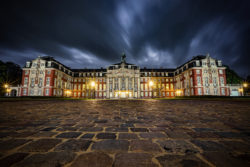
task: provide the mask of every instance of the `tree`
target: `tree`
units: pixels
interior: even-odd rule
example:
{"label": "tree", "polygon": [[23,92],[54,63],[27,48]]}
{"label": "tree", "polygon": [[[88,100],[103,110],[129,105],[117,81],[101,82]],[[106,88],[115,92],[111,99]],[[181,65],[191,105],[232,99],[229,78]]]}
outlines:
{"label": "tree", "polygon": [[233,70],[228,67],[230,66],[226,66],[226,76],[227,84],[241,84],[243,82],[243,78],[242,78]]}
{"label": "tree", "polygon": [[22,70],[20,66],[12,62],[8,62],[4,63],[5,62],[0,61],[0,96],[3,96],[6,90],[5,91],[4,84],[6,84],[6,83],[12,86],[15,86],[20,84],[21,83],[22,75]]}

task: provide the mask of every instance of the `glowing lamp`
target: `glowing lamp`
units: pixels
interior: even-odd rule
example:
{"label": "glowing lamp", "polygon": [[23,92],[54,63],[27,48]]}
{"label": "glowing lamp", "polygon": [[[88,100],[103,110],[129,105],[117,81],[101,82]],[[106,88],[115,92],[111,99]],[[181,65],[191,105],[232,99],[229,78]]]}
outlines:
{"label": "glowing lamp", "polygon": [[154,85],[153,81],[149,81],[149,86],[153,86]]}
{"label": "glowing lamp", "polygon": [[91,83],[92,88],[93,87],[95,86],[95,82],[93,80]]}

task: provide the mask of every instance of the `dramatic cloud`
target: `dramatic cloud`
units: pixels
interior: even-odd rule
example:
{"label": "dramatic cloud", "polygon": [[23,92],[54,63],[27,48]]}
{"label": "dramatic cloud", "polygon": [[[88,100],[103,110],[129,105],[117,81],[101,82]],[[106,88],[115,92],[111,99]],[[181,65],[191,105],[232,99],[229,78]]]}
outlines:
{"label": "dramatic cloud", "polygon": [[198,54],[203,54],[210,53],[211,56],[221,60],[238,72],[242,76],[250,75],[249,57],[250,51],[249,47],[250,29],[249,13],[250,9],[250,1],[222,0],[119,0],[110,0],[100,1],[90,0],[68,1],[64,0],[56,1],[37,0],[35,1],[10,1],[4,4],[2,3],[0,9],[1,13],[0,17],[1,21],[0,59],[6,61],[12,61],[24,66],[25,61],[33,59],[39,55],[45,55],[52,56],[66,65],[72,68],[99,68],[120,61],[120,56],[122,52],[126,53],[128,58],[128,62],[136,64],[142,67],[167,68],[173,68],[183,63]]}

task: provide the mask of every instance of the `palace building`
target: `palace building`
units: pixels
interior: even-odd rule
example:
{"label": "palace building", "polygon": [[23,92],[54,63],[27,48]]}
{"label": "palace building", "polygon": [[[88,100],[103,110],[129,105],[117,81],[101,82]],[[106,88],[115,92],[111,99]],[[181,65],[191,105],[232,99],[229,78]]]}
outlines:
{"label": "palace building", "polygon": [[230,96],[229,88],[226,84],[225,68],[222,64],[221,60],[214,59],[208,55],[201,55],[194,57],[189,61],[182,65],[174,69],[163,68],[155,69],[141,68],[133,64],[127,63],[125,54],[122,54],[121,62],[108,66],[107,68],[91,69],[72,69],[64,65],[52,57],[39,57],[33,61],[28,61],[23,69],[22,82],[19,95],[22,96],[54,96],[63,97],[86,98],[99,98],[103,99],[108,98],[160,98],[180,96],[198,96],[207,95]]}

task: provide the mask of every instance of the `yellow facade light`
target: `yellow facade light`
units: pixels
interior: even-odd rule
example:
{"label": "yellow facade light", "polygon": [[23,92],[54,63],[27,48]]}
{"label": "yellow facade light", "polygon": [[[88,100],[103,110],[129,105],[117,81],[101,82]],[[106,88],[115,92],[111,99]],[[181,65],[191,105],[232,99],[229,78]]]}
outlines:
{"label": "yellow facade light", "polygon": [[8,94],[11,90],[9,87],[7,90]]}
{"label": "yellow facade light", "polygon": [[149,81],[149,85],[150,87],[154,85],[153,81]]}
{"label": "yellow facade light", "polygon": [[8,88],[10,86],[8,84],[4,84],[4,88]]}
{"label": "yellow facade light", "polygon": [[92,81],[91,84],[92,87],[95,87],[95,81]]}
{"label": "yellow facade light", "polygon": [[239,92],[243,92],[243,88],[239,88]]}
{"label": "yellow facade light", "polygon": [[243,83],[243,87],[248,87],[248,84],[247,83]]}

